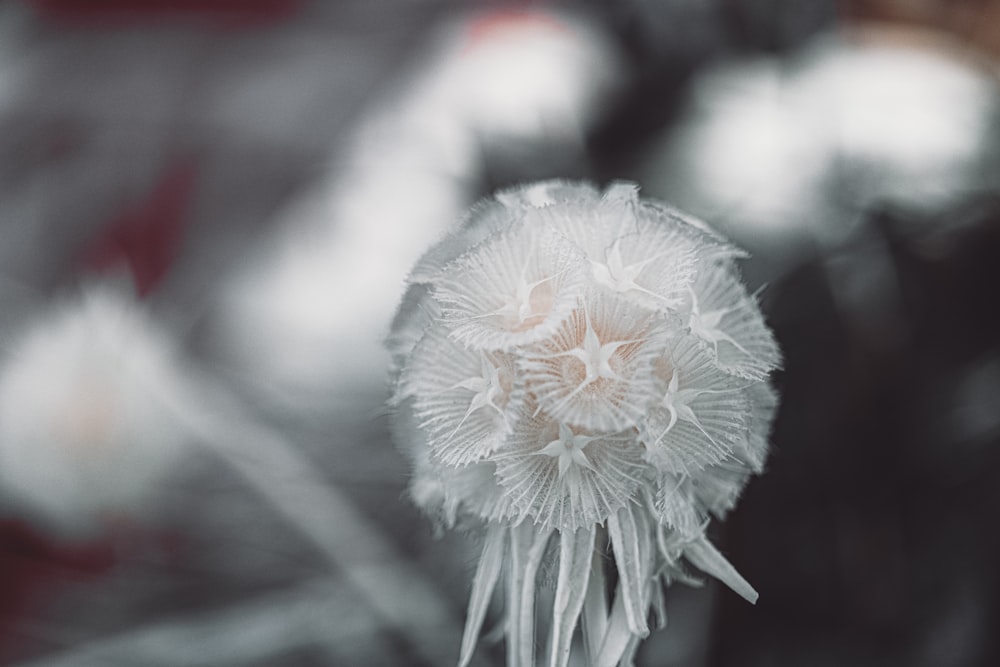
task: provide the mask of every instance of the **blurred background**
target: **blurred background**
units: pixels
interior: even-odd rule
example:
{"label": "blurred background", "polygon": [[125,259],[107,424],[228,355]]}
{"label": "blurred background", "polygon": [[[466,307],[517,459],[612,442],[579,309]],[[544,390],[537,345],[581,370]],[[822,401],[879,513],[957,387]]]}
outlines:
{"label": "blurred background", "polygon": [[[762,596],[755,607],[713,584],[668,591],[669,626],[643,643],[637,665],[680,667],[794,665],[971,666],[1000,664],[1000,298],[1000,3],[989,0],[615,0],[558,4],[427,0],[25,0],[0,4],[0,665],[444,665],[456,662],[478,537],[437,531],[407,500],[407,465],[390,442],[384,339],[409,267],[475,200],[501,186],[546,177],[636,180],[643,191],[701,217],[753,253],[742,267],[785,351],[785,369],[774,378],[782,393],[769,466],[712,538]],[[476,665],[503,665],[502,643],[483,641]]]}

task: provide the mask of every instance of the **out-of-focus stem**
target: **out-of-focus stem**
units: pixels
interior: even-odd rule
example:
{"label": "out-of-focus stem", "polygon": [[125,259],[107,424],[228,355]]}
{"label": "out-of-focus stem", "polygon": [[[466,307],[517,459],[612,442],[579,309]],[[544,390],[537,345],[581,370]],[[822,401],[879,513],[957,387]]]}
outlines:
{"label": "out-of-focus stem", "polygon": [[253,662],[304,646],[328,646],[333,657],[339,657],[337,648],[364,637],[366,630],[378,631],[379,623],[370,613],[351,607],[345,584],[316,578],[292,589],[257,597],[219,610],[142,626],[113,636],[75,645],[73,638],[45,637],[72,647],[53,656],[25,663],[21,667],[77,667],[125,664],[196,667],[213,667]]}
{"label": "out-of-focus stem", "polygon": [[415,652],[430,664],[440,665],[456,663],[462,625],[429,579],[402,556],[391,542],[354,508],[353,503],[328,481],[320,476],[310,462],[277,431],[260,422],[222,387],[213,386],[206,381],[200,384],[202,394],[194,404],[183,404],[167,395],[160,396],[173,410],[178,420],[207,447],[234,469],[343,574],[385,622],[408,640]]}

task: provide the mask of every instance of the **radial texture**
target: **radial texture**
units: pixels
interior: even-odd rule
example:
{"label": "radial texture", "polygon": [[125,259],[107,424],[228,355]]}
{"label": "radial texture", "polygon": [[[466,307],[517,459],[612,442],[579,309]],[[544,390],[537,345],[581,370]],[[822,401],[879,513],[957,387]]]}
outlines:
{"label": "radial texture", "polygon": [[[544,648],[550,666],[568,665],[576,627],[582,624],[587,663],[603,667],[629,663],[652,620],[663,624],[663,586],[673,580],[690,581],[689,565],[715,577],[752,602],[758,594],[708,541],[704,531],[712,518],[722,518],[733,506],[750,476],[763,470],[777,397],[766,378],[780,363],[780,352],[755,299],[741,284],[734,261],[743,255],[703,224],[660,203],[641,200],[636,185],[616,182],[603,191],[587,183],[547,181],[504,191],[474,207],[453,232],[425,254],[416,267],[387,342],[393,359],[395,434],[415,467],[410,496],[431,515],[447,525],[480,526],[486,535],[474,580],[459,664],[469,663],[496,589],[503,582],[508,666],[534,667],[536,646]],[[540,572],[555,572],[553,606],[536,619]],[[617,582],[608,600],[608,580]]]}

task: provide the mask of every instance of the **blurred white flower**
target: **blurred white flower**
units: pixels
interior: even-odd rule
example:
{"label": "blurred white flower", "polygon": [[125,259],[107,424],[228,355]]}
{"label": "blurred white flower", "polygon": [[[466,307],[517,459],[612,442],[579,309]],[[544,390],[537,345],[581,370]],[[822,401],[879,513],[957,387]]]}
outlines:
{"label": "blurred white flower", "polygon": [[388,326],[401,282],[419,254],[470,204],[488,161],[499,156],[515,157],[519,168],[556,157],[571,164],[584,152],[584,135],[610,99],[620,78],[621,57],[606,34],[579,12],[542,10],[478,10],[438,27],[426,45],[427,56],[415,61],[367,111],[325,176],[288,209],[277,235],[227,285],[217,317],[220,351],[277,398],[300,407],[313,402],[323,409],[330,391],[378,379],[370,371],[384,365],[384,351],[377,343]]}
{"label": "blurred white flower", "polygon": [[100,528],[101,520],[142,511],[152,484],[186,439],[156,396],[184,392],[184,381],[171,340],[149,320],[141,304],[110,289],[91,287],[75,299],[56,306],[25,330],[6,351],[0,373],[0,494],[14,510],[63,535],[85,535]]}
{"label": "blurred white flower", "polygon": [[996,115],[1000,109],[1000,89],[989,71],[962,49],[947,48],[932,41],[909,43],[888,32],[880,37],[877,30],[867,37],[841,33],[816,38],[807,49],[784,59],[767,58],[717,65],[698,74],[678,124],[668,133],[643,170],[648,188],[700,216],[716,220],[736,242],[769,259],[767,270],[774,274],[782,262],[793,262],[812,245],[829,246],[845,240],[864,211],[882,203],[931,212],[945,209],[972,191],[995,188],[997,177]]}
{"label": "blurred white flower", "polygon": [[[590,664],[611,666],[623,661],[647,633],[650,610],[662,618],[662,582],[686,577],[681,559],[718,578],[752,602],[757,594],[704,537],[711,516],[721,517],[731,508],[750,474],[762,470],[776,398],[766,379],[781,355],[754,299],[741,285],[733,262],[743,254],[700,224],[660,203],[640,200],[635,185],[617,182],[602,193],[588,184],[552,181],[506,190],[474,207],[461,226],[428,251],[415,268],[387,344],[393,359],[396,435],[414,464],[413,499],[446,524],[485,524],[487,536],[472,592],[460,663],[468,664],[501,570],[506,567],[508,665],[534,666],[535,580],[547,557],[559,561],[550,639],[550,665],[566,665],[578,619],[582,613]],[[609,543],[617,570],[617,591],[610,610],[604,597],[604,557]]]}
{"label": "blurred white flower", "polygon": [[503,9],[477,13],[460,26],[450,57],[442,60],[436,85],[442,105],[456,113],[472,129],[495,141],[519,141],[539,137],[552,141],[581,142],[586,129],[603,109],[602,102],[615,87],[622,68],[621,60],[605,34],[585,19],[585,15],[542,9],[521,10]]}

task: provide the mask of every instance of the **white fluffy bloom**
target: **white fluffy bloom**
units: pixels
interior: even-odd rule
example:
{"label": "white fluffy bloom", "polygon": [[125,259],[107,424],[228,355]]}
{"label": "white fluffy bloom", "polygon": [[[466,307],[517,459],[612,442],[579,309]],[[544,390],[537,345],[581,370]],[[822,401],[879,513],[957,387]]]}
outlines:
{"label": "white fluffy bloom", "polygon": [[0,372],[0,493],[9,504],[32,519],[65,534],[84,534],[97,528],[101,519],[135,512],[150,495],[150,484],[175,454],[185,437],[156,396],[183,390],[183,382],[171,341],[155,328],[138,302],[111,291],[90,289],[77,299],[58,305],[25,331],[6,353]]}
{"label": "white fluffy bloom", "polygon": [[933,42],[910,43],[890,34],[871,33],[868,38],[839,32],[814,39],[807,48],[781,61],[770,57],[719,64],[698,73],[680,118],[646,167],[649,187],[697,214],[716,219],[737,242],[771,255],[773,261],[791,261],[814,242],[827,246],[841,242],[851,233],[860,213],[882,203],[927,211],[943,211],[979,189],[993,190],[997,181],[995,140],[991,138],[1000,104],[995,76],[961,49],[933,48]]}
{"label": "white fluffy bloom", "polygon": [[[776,398],[766,379],[781,357],[753,296],[742,287],[733,261],[743,254],[697,222],[658,202],[642,201],[632,184],[615,183],[602,193],[589,184],[552,181],[507,190],[475,206],[459,227],[428,252],[415,268],[387,344],[393,357],[397,437],[414,463],[413,499],[447,523],[485,524],[486,540],[471,596],[461,663],[468,663],[500,573],[506,568],[508,665],[534,666],[535,579],[547,558],[558,573],[549,641],[550,665],[566,665],[577,621],[582,615],[590,664],[611,666],[623,661],[647,633],[650,611],[662,618],[662,582],[686,576],[681,559],[718,578],[752,602],[757,594],[704,536],[710,517],[727,513],[751,474],[762,470]],[[618,585],[610,610],[604,594],[607,546],[614,555]]]}

